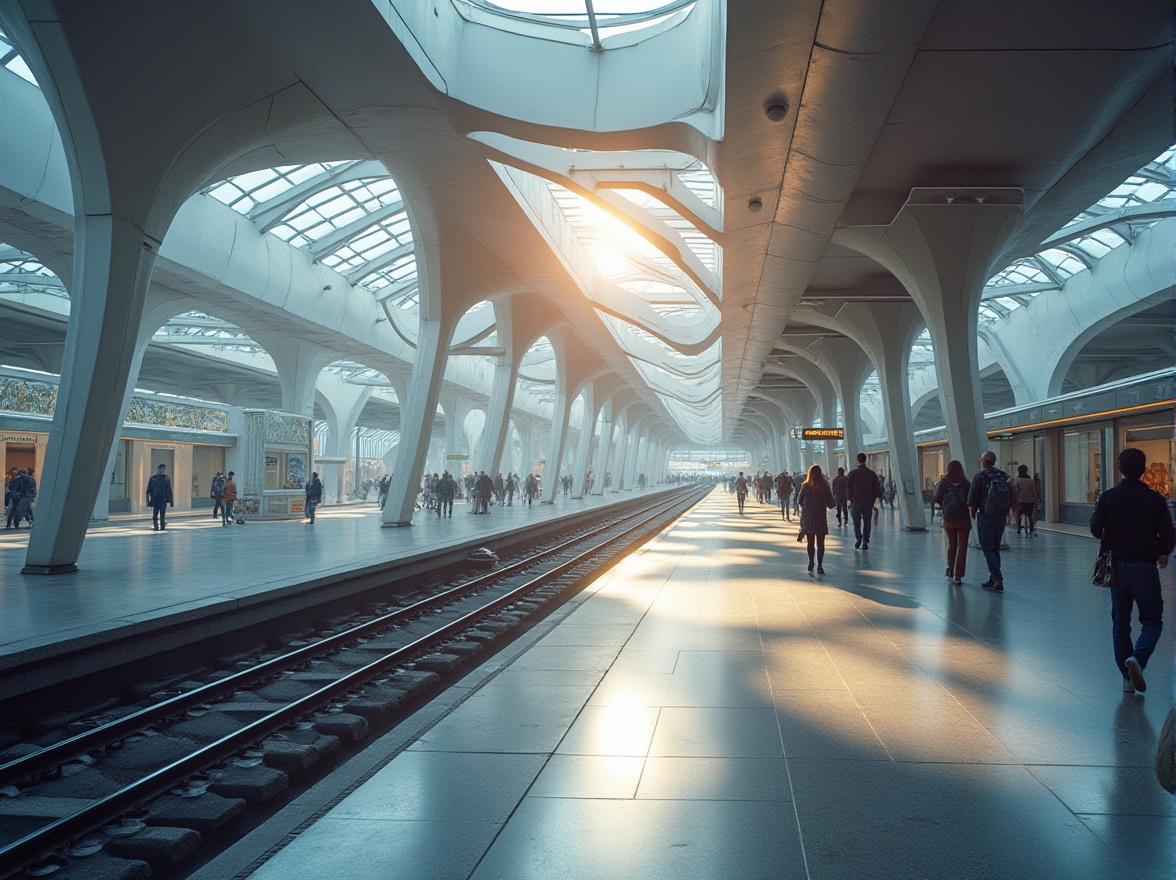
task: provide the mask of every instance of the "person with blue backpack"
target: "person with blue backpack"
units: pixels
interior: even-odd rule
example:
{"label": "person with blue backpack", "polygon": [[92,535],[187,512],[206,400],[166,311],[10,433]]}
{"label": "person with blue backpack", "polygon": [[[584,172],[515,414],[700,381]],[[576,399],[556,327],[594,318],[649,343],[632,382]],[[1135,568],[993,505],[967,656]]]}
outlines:
{"label": "person with blue backpack", "polygon": [[1001,569],[1000,546],[1008,515],[1013,503],[1012,489],[1009,475],[996,467],[996,454],[990,450],[983,453],[980,459],[982,469],[972,480],[968,498],[968,506],[976,525],[977,541],[984,555],[990,575],[990,579],[982,584],[982,588],[990,592],[1003,593],[1004,583]]}
{"label": "person with blue backpack", "polygon": [[932,502],[941,509],[941,524],[948,541],[946,576],[949,582],[960,586],[965,573],[969,534],[971,530],[971,518],[967,502],[971,485],[964,471],[962,463],[953,459],[948,465],[946,475],[938,482]]}

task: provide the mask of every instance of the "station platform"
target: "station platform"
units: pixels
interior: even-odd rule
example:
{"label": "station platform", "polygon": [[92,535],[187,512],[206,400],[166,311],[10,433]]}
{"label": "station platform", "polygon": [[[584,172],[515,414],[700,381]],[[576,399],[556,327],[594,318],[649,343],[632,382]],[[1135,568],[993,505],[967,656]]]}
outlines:
{"label": "station platform", "polygon": [[409,528],[382,528],[376,504],[320,507],[314,525],[305,520],[256,521],[225,527],[207,511],[169,517],[166,531],[151,531],[151,516],[126,517],[90,527],[75,573],[50,576],[22,575],[29,530],[0,530],[0,697],[9,697],[115,663],[124,655],[167,647],[167,638],[184,643],[201,635],[200,623],[215,634],[212,620],[252,609],[259,619],[276,614],[276,600],[293,607],[309,601],[308,593],[357,589],[365,572],[376,578],[391,564],[419,559],[422,566],[436,565],[430,560],[475,541],[491,545],[539,526],[666,489],[654,486],[644,491],[628,491],[576,499],[560,496],[555,503],[493,507],[490,516],[473,516],[471,505],[456,501],[452,518],[441,519],[427,511],[417,511]]}
{"label": "station platform", "polygon": [[[825,576],[809,576],[794,524],[781,523],[778,508],[749,502],[746,516],[737,515],[734,498],[717,490],[659,536],[275,817],[194,875],[194,880],[250,876],[255,880],[438,878],[601,880],[947,878],[1158,878],[1172,876],[1176,823],[1172,798],[1158,786],[1151,770],[1158,732],[1173,698],[1172,640],[1166,635],[1148,670],[1148,693],[1125,695],[1111,653],[1108,594],[1089,583],[1093,543],[1058,533],[1018,542],[1004,556],[1005,594],[981,591],[986,572],[979,551],[971,551],[963,587],[945,581],[942,532],[904,533],[891,512],[884,513],[866,553],[853,550],[852,527],[829,536]],[[1168,608],[1174,607],[1172,569],[1162,574]]]}

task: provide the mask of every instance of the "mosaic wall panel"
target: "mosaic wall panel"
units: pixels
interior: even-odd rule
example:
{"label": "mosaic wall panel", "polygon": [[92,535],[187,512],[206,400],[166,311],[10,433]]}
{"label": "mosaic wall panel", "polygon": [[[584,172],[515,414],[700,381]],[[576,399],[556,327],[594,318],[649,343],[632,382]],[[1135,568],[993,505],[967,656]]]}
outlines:
{"label": "mosaic wall panel", "polygon": [[311,439],[311,419],[268,413],[266,421],[266,433],[265,437],[267,444],[277,443],[287,445],[309,446]]}
{"label": "mosaic wall panel", "polygon": [[57,385],[14,378],[0,377],[0,410],[11,412],[52,416],[57,396]]}
{"label": "mosaic wall panel", "polygon": [[183,404],[133,398],[126,413],[126,423],[183,428],[224,433],[228,430],[227,413],[223,410],[192,406]]}

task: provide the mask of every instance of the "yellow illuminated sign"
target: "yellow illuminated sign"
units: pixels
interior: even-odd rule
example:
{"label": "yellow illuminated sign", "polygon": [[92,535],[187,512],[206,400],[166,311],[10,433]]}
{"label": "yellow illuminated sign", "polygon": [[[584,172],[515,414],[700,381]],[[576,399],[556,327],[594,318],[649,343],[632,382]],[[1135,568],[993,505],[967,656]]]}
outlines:
{"label": "yellow illuminated sign", "polygon": [[844,439],[844,428],[804,428],[801,433],[801,440],[839,440]]}

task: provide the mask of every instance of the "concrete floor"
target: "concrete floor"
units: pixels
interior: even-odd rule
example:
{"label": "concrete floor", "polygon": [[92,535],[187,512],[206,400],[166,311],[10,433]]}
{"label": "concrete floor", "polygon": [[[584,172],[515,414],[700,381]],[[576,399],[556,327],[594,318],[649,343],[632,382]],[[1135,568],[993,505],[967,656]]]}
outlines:
{"label": "concrete floor", "polygon": [[[803,551],[775,509],[749,502],[747,517],[737,516],[733,497],[715,493],[643,551],[635,554],[558,612],[560,623],[468,676],[423,733],[252,874],[255,880],[314,878],[561,878],[675,878],[886,878],[1070,878],[1158,878],[1172,875],[1174,802],[1156,783],[1151,768],[1158,731],[1172,699],[1172,639],[1167,636],[1148,669],[1148,694],[1125,695],[1111,654],[1108,595],[1088,583],[1095,543],[1062,533],[1010,540],[1003,596],[982,592],[983,560],[973,549],[963,587],[945,582],[941,532],[906,533],[885,513],[867,553],[855,552],[842,531],[830,537],[825,577],[807,576]],[[1163,573],[1166,601],[1173,608],[1173,573]]]}

